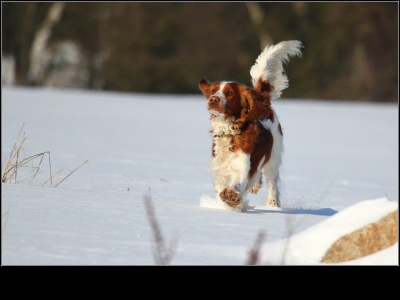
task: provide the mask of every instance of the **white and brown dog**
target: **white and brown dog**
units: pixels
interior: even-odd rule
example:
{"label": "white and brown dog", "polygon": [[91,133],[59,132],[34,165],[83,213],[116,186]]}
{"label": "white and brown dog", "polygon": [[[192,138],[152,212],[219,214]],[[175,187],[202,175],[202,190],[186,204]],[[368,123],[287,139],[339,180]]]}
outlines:
{"label": "white and brown dog", "polygon": [[262,169],[266,177],[268,188],[268,198],[265,206],[272,207],[280,207],[280,203],[278,183],[283,150],[283,136],[282,129],[275,111],[271,105],[271,101],[280,97],[282,90],[288,87],[288,80],[283,69],[283,63],[288,61],[290,56],[301,56],[300,50],[302,46],[300,41],[284,41],[275,45],[267,46],[259,56],[250,71],[253,88],[234,82],[223,81],[210,83],[204,77],[199,83],[199,88],[208,100],[207,107],[211,115],[211,130],[213,138],[212,158],[210,167],[213,175],[213,183],[218,197],[232,208],[246,210],[244,200],[248,191],[255,194],[260,189],[262,182]]}

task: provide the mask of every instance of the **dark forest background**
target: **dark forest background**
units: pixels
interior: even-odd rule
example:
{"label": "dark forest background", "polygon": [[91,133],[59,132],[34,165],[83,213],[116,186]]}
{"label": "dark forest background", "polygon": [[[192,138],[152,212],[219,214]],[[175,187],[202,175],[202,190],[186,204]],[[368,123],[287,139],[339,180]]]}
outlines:
{"label": "dark forest background", "polygon": [[[268,44],[274,44],[284,40],[301,40],[304,46],[302,58],[293,57],[285,68],[289,78],[290,87],[283,92],[282,97],[289,98],[398,102],[398,2],[178,2],[2,2],[2,64],[10,60],[11,84],[33,86],[48,86],[116,91],[154,93],[199,94],[198,82],[205,75],[210,81],[223,80],[233,80],[250,85],[250,69],[263,48]],[[6,74],[2,67],[2,82]]]}

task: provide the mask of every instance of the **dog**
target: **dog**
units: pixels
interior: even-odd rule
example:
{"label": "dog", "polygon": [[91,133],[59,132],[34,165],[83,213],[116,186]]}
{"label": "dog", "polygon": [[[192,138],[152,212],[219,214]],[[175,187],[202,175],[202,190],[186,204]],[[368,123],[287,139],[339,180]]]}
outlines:
{"label": "dog", "polygon": [[204,76],[197,85],[207,100],[207,108],[211,116],[211,131],[213,139],[212,148],[212,156],[210,167],[213,177],[213,184],[217,197],[233,209],[243,211],[247,210],[246,196],[248,192],[256,194],[262,185],[262,169],[267,180],[268,196],[265,206],[270,207],[280,207],[279,172],[282,160],[283,146],[283,132],[277,115],[270,102],[280,97],[283,90],[288,87],[288,80],[283,68],[283,63],[289,62],[289,56],[301,56],[302,42],[293,40],[281,42],[275,45],[267,46],[258,57],[250,70],[252,88],[234,81],[220,81],[210,83]]}

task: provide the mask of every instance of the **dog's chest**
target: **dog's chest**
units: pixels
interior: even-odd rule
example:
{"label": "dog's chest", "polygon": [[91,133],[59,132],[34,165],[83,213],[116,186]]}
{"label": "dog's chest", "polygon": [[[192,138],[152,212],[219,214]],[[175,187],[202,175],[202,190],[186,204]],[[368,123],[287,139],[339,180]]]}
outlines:
{"label": "dog's chest", "polygon": [[215,116],[211,118],[211,127],[213,136],[220,136],[224,134],[229,134],[231,133],[230,129],[231,121],[224,118],[224,116]]}
{"label": "dog's chest", "polygon": [[212,118],[211,122],[212,134],[214,138],[213,145],[214,156],[214,160],[218,161],[221,163],[226,162],[224,163],[229,163],[229,161],[233,159],[237,155],[230,150],[232,145],[232,137],[231,132],[229,126],[232,123],[228,120],[226,120],[221,116],[217,116]]}
{"label": "dog's chest", "polygon": [[222,137],[220,138],[214,138],[214,144],[213,148],[214,154],[214,158],[220,161],[224,161],[228,160],[232,158],[234,153],[230,150],[231,144],[231,138],[227,137]]}

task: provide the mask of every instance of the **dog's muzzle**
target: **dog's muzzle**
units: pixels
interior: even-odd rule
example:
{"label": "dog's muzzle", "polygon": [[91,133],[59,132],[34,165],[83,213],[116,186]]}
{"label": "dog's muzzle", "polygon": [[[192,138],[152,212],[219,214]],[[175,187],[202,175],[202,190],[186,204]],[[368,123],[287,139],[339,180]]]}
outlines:
{"label": "dog's muzzle", "polygon": [[223,109],[225,105],[226,100],[224,95],[221,91],[217,91],[217,92],[210,96],[208,100],[208,109],[211,110],[216,110],[220,112],[222,112]]}

